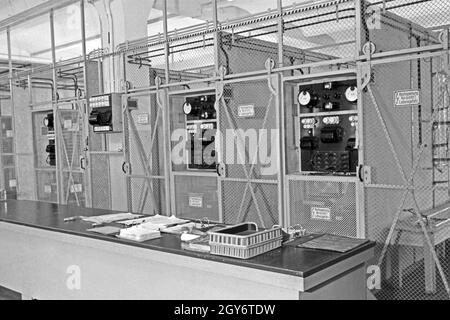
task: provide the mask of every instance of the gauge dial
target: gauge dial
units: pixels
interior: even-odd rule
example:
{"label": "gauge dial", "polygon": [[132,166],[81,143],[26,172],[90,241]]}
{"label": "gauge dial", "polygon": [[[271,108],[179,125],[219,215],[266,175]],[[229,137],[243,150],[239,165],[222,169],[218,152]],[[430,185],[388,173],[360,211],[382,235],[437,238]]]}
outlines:
{"label": "gauge dial", "polygon": [[346,99],[350,102],[354,102],[356,101],[358,97],[357,88],[353,86],[347,88],[345,94]]}
{"label": "gauge dial", "polygon": [[190,103],[189,102],[185,102],[183,105],[183,112],[187,115],[191,113],[192,111],[192,107]]}
{"label": "gauge dial", "polygon": [[311,101],[311,94],[307,91],[301,91],[298,96],[298,100],[299,104],[303,106],[307,106]]}

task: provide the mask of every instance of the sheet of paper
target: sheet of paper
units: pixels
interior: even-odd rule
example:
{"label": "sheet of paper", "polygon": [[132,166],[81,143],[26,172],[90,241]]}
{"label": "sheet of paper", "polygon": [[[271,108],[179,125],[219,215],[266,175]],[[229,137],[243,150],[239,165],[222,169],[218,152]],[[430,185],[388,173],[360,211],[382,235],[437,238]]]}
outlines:
{"label": "sheet of paper", "polygon": [[170,225],[185,223],[190,222],[187,220],[185,220],[177,218],[173,216],[169,217],[160,215],[155,215],[153,216],[147,216],[140,218],[136,219],[132,219],[118,222],[118,223],[123,224],[127,226],[140,224],[147,223],[151,224],[158,225],[162,228],[162,227],[166,227]]}
{"label": "sheet of paper", "polygon": [[298,245],[298,247],[313,249],[325,250],[338,252],[343,253],[349,251],[358,247],[368,242],[368,240],[362,239],[357,239],[339,236],[326,234],[309,241],[302,244]]}
{"label": "sheet of paper", "polygon": [[89,229],[87,231],[93,232],[105,235],[112,235],[117,234],[119,233],[121,229],[117,227],[107,226],[103,227],[101,227]]}
{"label": "sheet of paper", "polygon": [[162,232],[173,234],[180,234],[184,232],[185,231],[189,231],[193,229],[196,225],[196,223],[192,222],[189,223],[181,224],[174,226],[166,228],[161,229],[161,233]]}
{"label": "sheet of paper", "polygon": [[135,226],[121,230],[117,237],[127,239],[129,240],[141,242],[161,237],[161,235],[159,231],[155,230],[151,230],[143,228],[142,227],[141,225],[137,225],[139,226]]}
{"label": "sheet of paper", "polygon": [[118,214],[100,215],[98,216],[82,217],[82,220],[87,222],[91,222],[96,224],[109,223],[127,219],[137,218],[143,216],[141,215],[129,213],[116,213]]}

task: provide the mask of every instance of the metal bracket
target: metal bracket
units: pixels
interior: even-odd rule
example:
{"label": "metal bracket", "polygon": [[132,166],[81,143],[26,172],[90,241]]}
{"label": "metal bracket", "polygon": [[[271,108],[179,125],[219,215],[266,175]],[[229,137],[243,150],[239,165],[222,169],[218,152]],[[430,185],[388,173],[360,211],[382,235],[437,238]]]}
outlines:
{"label": "metal bracket", "polygon": [[376,50],[376,45],[372,42],[368,42],[363,45],[362,50],[362,51],[366,58],[367,62],[362,63],[361,72],[362,79],[361,80],[361,89],[362,89],[366,88],[369,83],[371,82],[372,78],[371,58],[373,54],[374,54]]}
{"label": "metal bracket", "polygon": [[221,65],[218,69],[218,74],[220,78],[220,81],[217,81],[216,84],[216,110],[218,110],[217,106],[219,101],[222,99],[224,92],[224,83],[223,83],[225,75],[227,74],[227,70],[225,66]]}
{"label": "metal bracket", "polygon": [[449,45],[450,45],[449,37],[450,39],[449,30],[450,29],[444,29],[439,35],[439,40],[443,46],[444,52],[443,50],[442,57],[442,67],[440,71],[440,73],[450,76],[449,55],[448,50],[450,49]]}
{"label": "metal bracket", "polygon": [[276,95],[277,93],[271,82],[271,79],[272,71],[275,66],[275,62],[272,58],[268,58],[265,63],[265,67],[267,71],[268,79],[268,85],[269,89],[273,95]]}
{"label": "metal bracket", "polygon": [[156,76],[155,79],[156,91],[156,96],[157,104],[160,109],[163,109],[163,104],[161,100],[160,99],[159,93],[160,91],[160,87],[162,83],[162,80],[160,76]]}
{"label": "metal bracket", "polygon": [[123,162],[122,167],[122,172],[125,174],[131,174],[131,164],[128,162]]}
{"label": "metal bracket", "polygon": [[360,181],[364,183],[365,185],[369,185],[372,184],[372,176],[371,167],[369,166],[360,165],[358,174]]}
{"label": "metal bracket", "polygon": [[361,66],[361,89],[365,89],[368,86],[372,79],[372,72],[370,63],[363,63]]}
{"label": "metal bracket", "polygon": [[222,163],[218,163],[216,166],[216,171],[218,176],[221,177],[225,176],[225,167]]}

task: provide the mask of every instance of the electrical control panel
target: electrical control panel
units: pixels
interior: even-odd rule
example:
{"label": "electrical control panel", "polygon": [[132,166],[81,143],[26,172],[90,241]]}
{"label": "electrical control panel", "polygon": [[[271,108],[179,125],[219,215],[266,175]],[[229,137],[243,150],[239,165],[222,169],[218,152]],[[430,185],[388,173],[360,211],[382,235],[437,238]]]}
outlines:
{"label": "electrical control panel", "polygon": [[89,104],[91,111],[89,117],[89,124],[93,126],[93,131],[96,133],[122,132],[123,129],[122,124],[123,119],[122,112],[122,98],[121,94],[113,93],[100,95],[89,97]]}
{"label": "electrical control panel", "polygon": [[44,127],[48,128],[47,129],[47,133],[48,143],[44,151],[48,154],[47,155],[46,161],[49,166],[56,166],[56,151],[55,136],[54,121],[54,117],[53,113],[48,113],[43,120]]}
{"label": "electrical control panel", "polygon": [[357,148],[358,142],[357,90],[355,79],[336,81],[326,81],[303,85],[299,85],[297,98],[298,106],[298,126],[300,134],[299,148],[300,152],[300,172],[328,174],[355,174],[358,163],[358,152]]}
{"label": "electrical control panel", "polygon": [[215,95],[200,95],[202,96],[186,97],[183,106],[183,112],[186,118],[186,128],[188,136],[188,155],[187,168],[190,170],[212,170],[216,168],[216,159],[215,138],[217,127],[215,104]]}

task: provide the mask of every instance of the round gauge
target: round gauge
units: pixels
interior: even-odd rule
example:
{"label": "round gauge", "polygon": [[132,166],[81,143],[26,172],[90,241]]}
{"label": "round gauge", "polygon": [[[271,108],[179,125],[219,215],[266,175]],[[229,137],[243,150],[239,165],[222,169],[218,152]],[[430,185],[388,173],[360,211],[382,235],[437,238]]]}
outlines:
{"label": "round gauge", "polygon": [[185,102],[183,105],[183,112],[187,115],[191,113],[192,111],[192,107],[190,103],[189,102]]}
{"label": "round gauge", "polygon": [[352,86],[348,88],[347,87],[345,94],[346,99],[350,102],[355,102],[357,100],[358,96],[357,92],[357,88],[353,86]]}
{"label": "round gauge", "polygon": [[298,100],[299,104],[303,106],[307,106],[311,101],[311,94],[307,91],[301,91],[298,96]]}
{"label": "round gauge", "polygon": [[53,117],[49,116],[48,116],[44,118],[43,121],[44,126],[48,128],[53,128]]}

